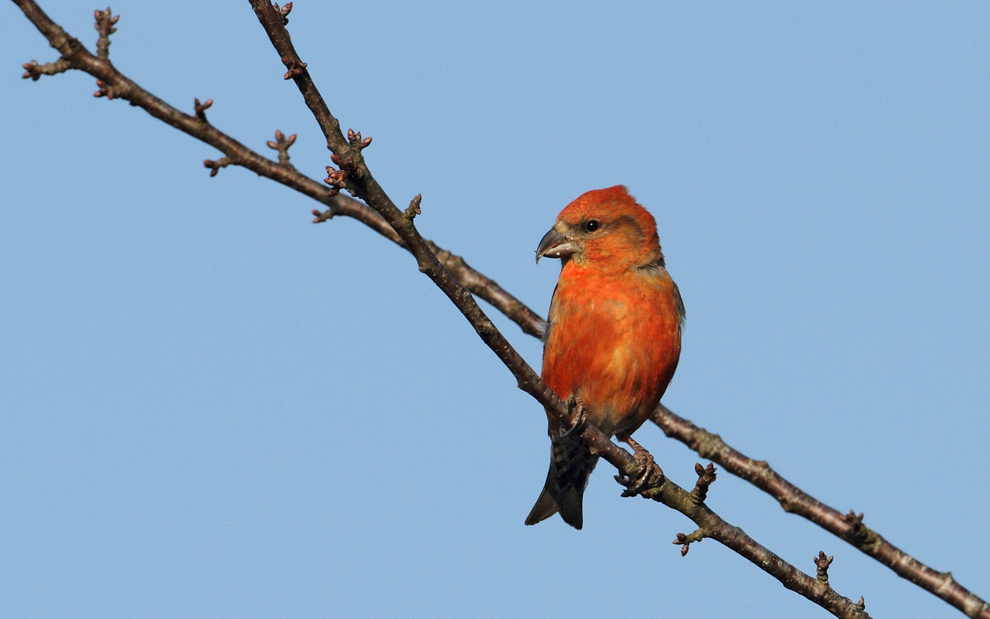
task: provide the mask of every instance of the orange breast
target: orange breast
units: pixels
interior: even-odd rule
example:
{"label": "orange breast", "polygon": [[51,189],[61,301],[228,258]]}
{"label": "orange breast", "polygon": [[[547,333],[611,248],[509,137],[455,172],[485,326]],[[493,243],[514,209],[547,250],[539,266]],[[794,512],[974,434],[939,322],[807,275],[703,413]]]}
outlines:
{"label": "orange breast", "polygon": [[674,284],[665,270],[648,272],[637,270],[617,276],[605,276],[582,269],[568,269],[569,264],[563,271],[551,305],[549,334],[545,345],[542,378],[563,400],[578,394],[589,408],[588,418],[606,434],[626,436],[636,430],[649,416],[657,405],[675,371],[680,352],[680,319]]}

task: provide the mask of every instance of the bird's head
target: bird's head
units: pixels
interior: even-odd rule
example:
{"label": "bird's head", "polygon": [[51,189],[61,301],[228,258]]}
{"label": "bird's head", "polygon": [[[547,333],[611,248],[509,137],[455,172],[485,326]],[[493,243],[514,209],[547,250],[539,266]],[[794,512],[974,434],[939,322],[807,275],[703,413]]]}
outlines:
{"label": "bird's head", "polygon": [[577,266],[618,272],[632,267],[663,263],[663,259],[654,218],[648,211],[637,203],[624,186],[615,186],[609,188],[590,191],[580,196],[561,211],[554,226],[542,239],[536,253],[537,263],[541,257],[559,258],[566,264],[572,260]]}

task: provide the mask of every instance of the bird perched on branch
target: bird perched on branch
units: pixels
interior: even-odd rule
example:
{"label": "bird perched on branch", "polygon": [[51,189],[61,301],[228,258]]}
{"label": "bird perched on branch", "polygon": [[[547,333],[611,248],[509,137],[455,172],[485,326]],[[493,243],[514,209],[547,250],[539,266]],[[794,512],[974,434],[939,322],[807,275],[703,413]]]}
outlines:
{"label": "bird perched on branch", "polygon": [[[621,186],[586,192],[561,211],[552,229],[541,240],[535,257],[560,258],[563,265],[551,302],[541,378],[561,399],[579,401],[587,419],[605,434],[629,442],[631,434],[652,415],[674,374],[679,359],[684,309],[678,289],[666,270],[654,218]],[[551,444],[551,464],[543,491],[525,522],[533,525],[559,512],[564,522],[580,530],[583,524],[582,501],[587,482],[598,460],[577,432],[571,432],[548,413]]]}

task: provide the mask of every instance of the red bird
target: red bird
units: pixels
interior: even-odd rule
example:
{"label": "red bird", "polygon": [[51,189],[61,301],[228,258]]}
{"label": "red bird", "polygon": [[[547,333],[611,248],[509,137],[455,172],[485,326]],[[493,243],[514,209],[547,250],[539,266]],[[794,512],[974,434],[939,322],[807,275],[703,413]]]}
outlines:
{"label": "red bird", "polygon": [[[626,441],[652,415],[673,376],[679,360],[684,309],[678,289],[666,269],[654,218],[621,186],[586,192],[561,211],[553,228],[542,238],[535,257],[561,258],[563,267],[551,301],[541,377],[561,399],[579,398],[585,406],[586,419],[607,435]],[[531,526],[559,512],[564,522],[580,530],[583,524],[582,499],[590,475],[599,459],[579,436],[570,433],[548,413],[551,442],[551,463],[544,489],[525,522]]]}

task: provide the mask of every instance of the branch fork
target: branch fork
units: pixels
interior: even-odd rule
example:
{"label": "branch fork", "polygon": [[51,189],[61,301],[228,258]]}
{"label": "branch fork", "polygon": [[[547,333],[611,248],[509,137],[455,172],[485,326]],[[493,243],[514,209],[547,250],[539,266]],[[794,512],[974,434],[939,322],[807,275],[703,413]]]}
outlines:
{"label": "branch fork", "polygon": [[[695,469],[698,479],[689,496],[691,503],[697,508],[703,507],[709,487],[716,479],[716,469],[711,462],[705,467],[696,462]],[[706,537],[710,537],[703,526],[689,534],[678,533],[673,543],[682,546],[681,555],[686,557],[691,543],[699,542]]]}
{"label": "branch fork", "polygon": [[221,168],[231,165],[233,162],[231,158],[226,156],[218,160],[205,159],[203,163],[205,168],[211,168],[210,177],[215,177]]}
{"label": "branch fork", "polygon": [[211,107],[213,103],[213,99],[209,99],[201,103],[198,98],[194,98],[194,112],[197,120],[204,123],[208,123],[205,111]]}
{"label": "branch fork", "polygon": [[300,77],[304,74],[307,64],[296,58],[292,58],[284,56],[281,59],[287,70],[283,77],[284,80],[287,80]]}
{"label": "branch fork", "polygon": [[42,75],[53,75],[64,72],[72,68],[71,63],[64,56],[55,61],[43,64],[43,65],[34,60],[21,66],[26,70],[22,77],[24,79],[31,79],[34,81],[38,81]]}
{"label": "branch fork", "polygon": [[417,194],[411,201],[409,206],[405,209],[404,213],[405,217],[411,221],[422,212],[420,207],[422,199],[422,194]]}
{"label": "branch fork", "polygon": [[361,132],[354,132],[352,129],[348,129],[347,134],[348,141],[352,149],[354,149],[359,152],[371,144],[372,141],[372,137],[362,138]]}
{"label": "branch fork", "polygon": [[[376,210],[344,196],[332,197],[315,181],[259,155],[195,117],[183,114],[143,89],[112,67],[107,56],[109,39],[117,20],[109,11],[99,11],[97,27],[107,52],[94,56],[52,20],[31,0],[12,0],[62,55],[57,61],[42,65],[33,61],[25,65],[24,78],[34,79],[76,68],[96,77],[105,97],[124,98],[158,118],[221,150],[226,156],[217,161],[204,161],[214,176],[219,168],[234,163],[302,192],[327,206],[326,212],[313,211],[323,221],[339,213],[353,217],[414,254],[422,269],[434,278],[438,267],[471,292],[493,304],[530,334],[540,336],[545,330],[544,320],[458,257],[419,237],[409,218],[401,211],[387,213],[390,200],[364,166],[359,148],[343,139],[338,125],[299,59],[284,28],[291,5],[280,8],[269,0],[251,0],[252,6],[275,47],[324,132],[329,147],[358,168],[356,179],[364,197]],[[655,498],[683,512],[699,524],[699,530],[683,538],[690,543],[708,536],[721,542],[810,599],[804,575],[724,521],[685,491],[672,482],[657,489]],[[787,495],[794,511],[842,537],[851,525],[836,512],[837,533],[829,507],[819,504],[818,513],[806,507],[813,500],[765,466],[763,471],[746,463],[746,458],[723,443],[717,435],[705,433],[713,440],[707,445],[699,443],[699,453],[777,497]],[[935,572],[892,546],[860,523],[861,528],[876,536],[876,550],[849,540],[863,551],[972,616],[990,618],[990,606],[952,580],[948,574]],[[508,366],[508,344],[483,314],[462,306],[463,295],[445,281],[435,280],[473,324],[481,337]],[[629,471],[633,459],[589,424],[580,433],[609,462]],[[703,431],[660,406],[654,419],[668,434],[692,446]],[[560,414],[561,421],[569,420],[564,404],[543,389],[516,374],[520,387]],[[864,616],[863,607],[829,592],[831,600],[813,600],[838,616]],[[424,247],[431,251],[432,260],[420,253]],[[686,426],[669,432],[670,424]]]}
{"label": "branch fork", "polygon": [[706,468],[697,462],[695,465],[695,471],[698,476],[698,479],[694,488],[691,493],[691,499],[696,505],[700,505],[704,503],[707,497],[707,493],[710,486],[717,479],[716,470],[713,464],[709,463]]}
{"label": "branch fork", "polygon": [[317,209],[312,210],[311,213],[314,217],[313,221],[311,223],[315,224],[322,223],[329,220],[333,218],[335,214],[333,209],[329,208],[324,211],[321,211]]}
{"label": "branch fork", "polygon": [[95,98],[105,97],[109,100],[119,97],[119,95],[112,85],[100,79],[96,79],[96,83],[98,90],[92,94]]}
{"label": "branch fork", "polygon": [[682,546],[681,547],[680,553],[683,558],[689,551],[690,544],[697,542],[701,542],[707,536],[701,528],[699,528],[690,534],[678,533],[676,534],[676,538],[673,542],[673,544]]}
{"label": "branch fork", "polygon": [[292,1],[287,3],[283,6],[281,8],[277,2],[273,2],[272,5],[275,10],[281,15],[282,19],[282,25],[284,26],[289,23],[288,16],[291,11],[293,7]]}
{"label": "branch fork", "polygon": [[286,137],[280,130],[276,130],[275,135],[275,141],[270,140],[265,143],[268,147],[278,152],[278,160],[280,165],[292,167],[290,162],[290,158],[287,150],[293,145],[297,138],[296,133]]}
{"label": "branch fork", "polygon": [[[331,187],[329,194],[331,196],[335,196],[339,193],[341,189],[348,189],[347,182],[348,172],[344,169],[336,169],[331,166],[325,166],[327,177],[323,181]],[[340,159],[335,153],[331,158],[337,163]]]}
{"label": "branch fork", "polygon": [[826,556],[825,551],[820,551],[818,556],[813,559],[817,570],[817,580],[827,586],[831,586],[829,584],[828,570],[834,558],[833,556]]}

